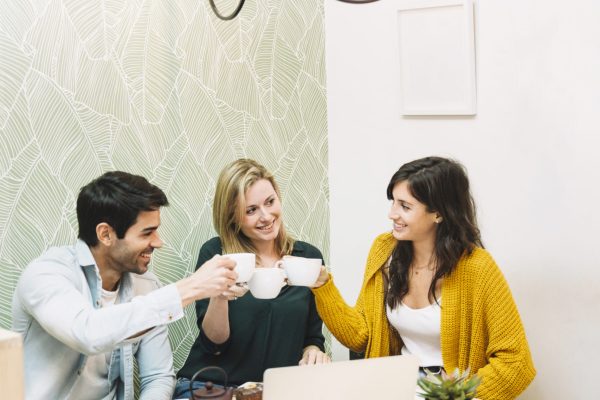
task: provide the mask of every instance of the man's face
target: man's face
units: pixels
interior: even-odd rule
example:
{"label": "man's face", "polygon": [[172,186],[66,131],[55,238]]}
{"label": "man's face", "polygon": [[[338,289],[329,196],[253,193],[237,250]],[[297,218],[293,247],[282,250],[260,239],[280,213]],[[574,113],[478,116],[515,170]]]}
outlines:
{"label": "man's face", "polygon": [[160,224],[160,210],[153,211],[143,211],[139,213],[136,222],[126,231],[125,236],[121,239],[117,239],[114,245],[110,248],[108,256],[112,268],[120,272],[130,272],[138,274],[142,274],[146,272],[154,249],[162,247],[163,243],[158,234],[157,230]]}

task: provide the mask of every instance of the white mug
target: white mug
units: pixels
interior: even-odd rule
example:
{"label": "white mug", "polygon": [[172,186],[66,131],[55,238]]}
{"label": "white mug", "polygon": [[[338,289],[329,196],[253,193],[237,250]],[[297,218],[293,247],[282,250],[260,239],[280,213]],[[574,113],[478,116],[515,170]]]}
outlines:
{"label": "white mug", "polygon": [[234,270],[238,275],[236,282],[239,283],[245,283],[249,281],[253,274],[255,269],[255,254],[251,253],[234,253],[232,254],[225,254],[225,256],[236,261],[236,265]]}
{"label": "white mug", "polygon": [[282,260],[275,265],[281,265],[286,273],[288,281],[288,285],[295,286],[302,286],[313,287],[318,278],[320,273],[322,263],[321,259],[306,258],[293,256],[284,256]]}
{"label": "white mug", "polygon": [[253,296],[258,299],[271,299],[277,297],[281,289],[285,282],[285,273],[282,269],[275,267],[271,268],[256,268],[252,277],[248,282],[249,289]]}

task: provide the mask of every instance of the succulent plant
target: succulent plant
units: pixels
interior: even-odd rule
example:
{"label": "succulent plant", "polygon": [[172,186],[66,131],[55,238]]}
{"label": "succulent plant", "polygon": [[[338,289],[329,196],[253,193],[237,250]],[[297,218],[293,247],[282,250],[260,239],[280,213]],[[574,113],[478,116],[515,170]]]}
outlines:
{"label": "succulent plant", "polygon": [[477,386],[481,383],[481,378],[476,375],[469,378],[469,369],[465,370],[462,374],[457,367],[452,374],[448,375],[442,370],[441,374],[434,374],[428,371],[426,376],[419,378],[418,385],[423,392],[418,394],[423,398],[429,400],[465,400],[475,398]]}

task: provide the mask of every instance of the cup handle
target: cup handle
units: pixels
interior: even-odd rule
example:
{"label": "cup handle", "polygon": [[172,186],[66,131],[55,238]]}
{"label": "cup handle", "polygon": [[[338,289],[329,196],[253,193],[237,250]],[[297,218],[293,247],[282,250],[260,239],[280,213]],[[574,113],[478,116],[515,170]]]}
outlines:
{"label": "cup handle", "polygon": [[284,285],[287,284],[288,277],[286,272],[284,268],[283,267],[284,263],[283,260],[279,260],[275,262],[274,267],[274,268],[278,268],[282,275],[284,279]]}

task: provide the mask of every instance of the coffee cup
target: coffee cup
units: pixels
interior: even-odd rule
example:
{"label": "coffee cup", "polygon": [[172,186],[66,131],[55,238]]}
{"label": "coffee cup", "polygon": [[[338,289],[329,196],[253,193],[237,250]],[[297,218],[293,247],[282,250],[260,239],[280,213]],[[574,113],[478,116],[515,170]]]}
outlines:
{"label": "coffee cup", "polygon": [[276,298],[285,282],[285,273],[282,269],[275,267],[271,268],[256,268],[251,278],[248,282],[249,289],[253,296],[258,299],[271,299]]}
{"label": "coffee cup", "polygon": [[225,256],[236,261],[236,265],[234,270],[238,275],[236,282],[239,283],[245,283],[249,281],[253,274],[256,266],[255,259],[255,254],[251,253],[235,253],[231,254],[226,254]]}
{"label": "coffee cup", "polygon": [[317,280],[320,273],[322,263],[321,259],[306,258],[293,256],[284,256],[282,260],[277,263],[285,270],[287,277],[287,284],[293,286],[303,286],[312,287]]}

